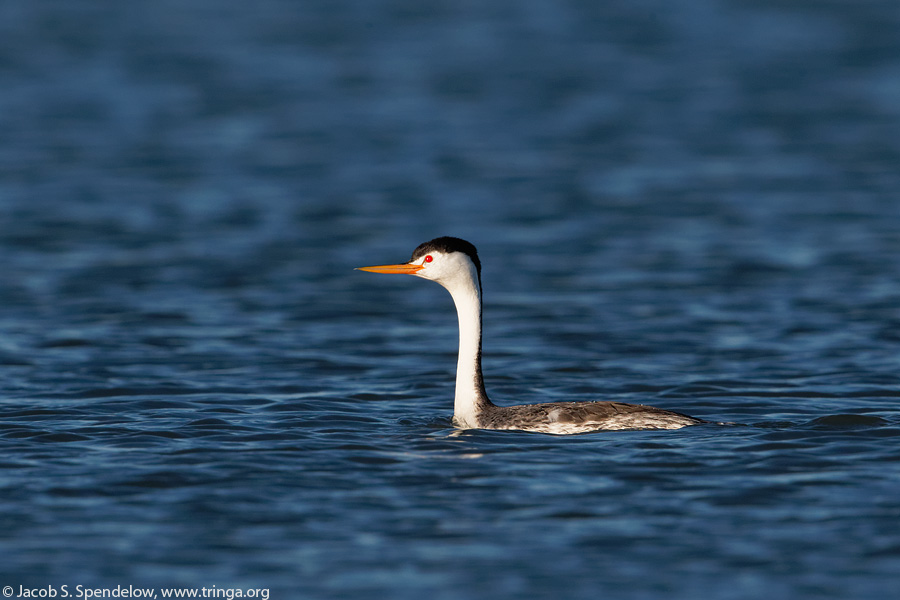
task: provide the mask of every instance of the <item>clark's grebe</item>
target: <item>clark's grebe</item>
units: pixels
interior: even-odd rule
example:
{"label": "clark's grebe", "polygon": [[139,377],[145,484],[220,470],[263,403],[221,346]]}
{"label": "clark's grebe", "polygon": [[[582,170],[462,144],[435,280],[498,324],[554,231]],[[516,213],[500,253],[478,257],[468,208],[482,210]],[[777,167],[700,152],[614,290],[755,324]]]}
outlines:
{"label": "clark's grebe", "polygon": [[511,406],[496,406],[487,396],[483,380],[481,362],[482,305],[481,266],[475,247],[467,241],[451,237],[441,237],[417,246],[408,263],[365,267],[359,270],[381,273],[408,274],[435,281],[450,291],[457,310],[459,323],[459,347],[453,422],[459,428],[518,430],[555,434],[572,434],[604,430],[649,429],[674,429],[706,422],[693,417],[648,406],[608,401],[586,402],[558,402]]}

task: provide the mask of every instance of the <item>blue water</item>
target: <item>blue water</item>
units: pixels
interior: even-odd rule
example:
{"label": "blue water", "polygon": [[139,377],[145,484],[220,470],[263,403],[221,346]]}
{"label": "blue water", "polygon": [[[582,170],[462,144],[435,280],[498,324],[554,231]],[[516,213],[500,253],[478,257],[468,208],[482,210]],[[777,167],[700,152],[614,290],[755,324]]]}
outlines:
{"label": "blue water", "polygon": [[[900,7],[894,0],[807,2],[652,0],[640,2],[178,1],[3,0],[0,20],[0,585],[76,594],[76,586],[269,590],[272,598],[396,599],[595,598],[638,599],[883,599],[900,589]],[[478,245],[485,268],[485,382],[496,403],[607,399],[651,404],[734,426],[707,425],[667,432],[611,432],[568,437],[489,431],[454,432],[451,423],[457,320],[448,294],[432,282],[355,272],[352,267],[405,260],[417,244],[442,234],[463,237]]]}

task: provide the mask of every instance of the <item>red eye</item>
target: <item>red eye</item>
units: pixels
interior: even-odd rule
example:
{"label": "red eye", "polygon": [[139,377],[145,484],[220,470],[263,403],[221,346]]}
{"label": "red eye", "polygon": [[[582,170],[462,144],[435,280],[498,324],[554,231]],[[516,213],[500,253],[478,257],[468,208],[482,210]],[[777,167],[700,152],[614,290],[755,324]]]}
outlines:
{"label": "red eye", "polygon": [[424,260],[427,263],[429,263],[433,261],[433,257],[431,255],[427,255]]}

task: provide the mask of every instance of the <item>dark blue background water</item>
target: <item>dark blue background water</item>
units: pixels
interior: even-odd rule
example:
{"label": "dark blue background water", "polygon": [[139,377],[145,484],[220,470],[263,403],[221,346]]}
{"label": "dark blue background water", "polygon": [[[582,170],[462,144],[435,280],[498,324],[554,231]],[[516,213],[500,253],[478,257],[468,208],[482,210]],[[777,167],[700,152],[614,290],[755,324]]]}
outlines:
{"label": "dark blue background water", "polygon": [[[883,598],[900,588],[900,8],[896,1],[617,0],[600,2],[184,1],[3,0],[0,14],[0,585],[269,587],[273,598]],[[484,265],[486,383],[496,402],[610,399],[651,404],[739,426],[705,426],[670,432],[612,432],[563,438],[511,432],[471,431],[455,436],[451,424],[456,316],[447,292],[428,282],[354,272],[354,266],[405,260],[416,244],[439,235],[465,236],[479,247]]]}

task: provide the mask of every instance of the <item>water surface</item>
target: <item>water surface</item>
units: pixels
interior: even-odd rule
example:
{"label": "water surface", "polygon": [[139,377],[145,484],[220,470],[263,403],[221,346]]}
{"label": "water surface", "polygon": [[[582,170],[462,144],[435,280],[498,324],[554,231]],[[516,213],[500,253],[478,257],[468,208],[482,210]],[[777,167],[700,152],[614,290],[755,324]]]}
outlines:
{"label": "water surface", "polygon": [[[0,586],[176,587],[271,590],[271,598],[855,598],[883,598],[900,585],[898,470],[900,427],[900,169],[900,12],[895,3],[634,2],[504,3],[322,2],[114,2],[9,0],[0,9],[0,449]],[[429,282],[355,272],[352,267],[404,260],[418,243],[440,235],[464,236],[479,247],[484,266],[486,383],[496,403],[605,399],[645,403],[735,425],[559,437],[513,432],[455,431],[450,424],[456,344],[455,312],[447,292]]]}

